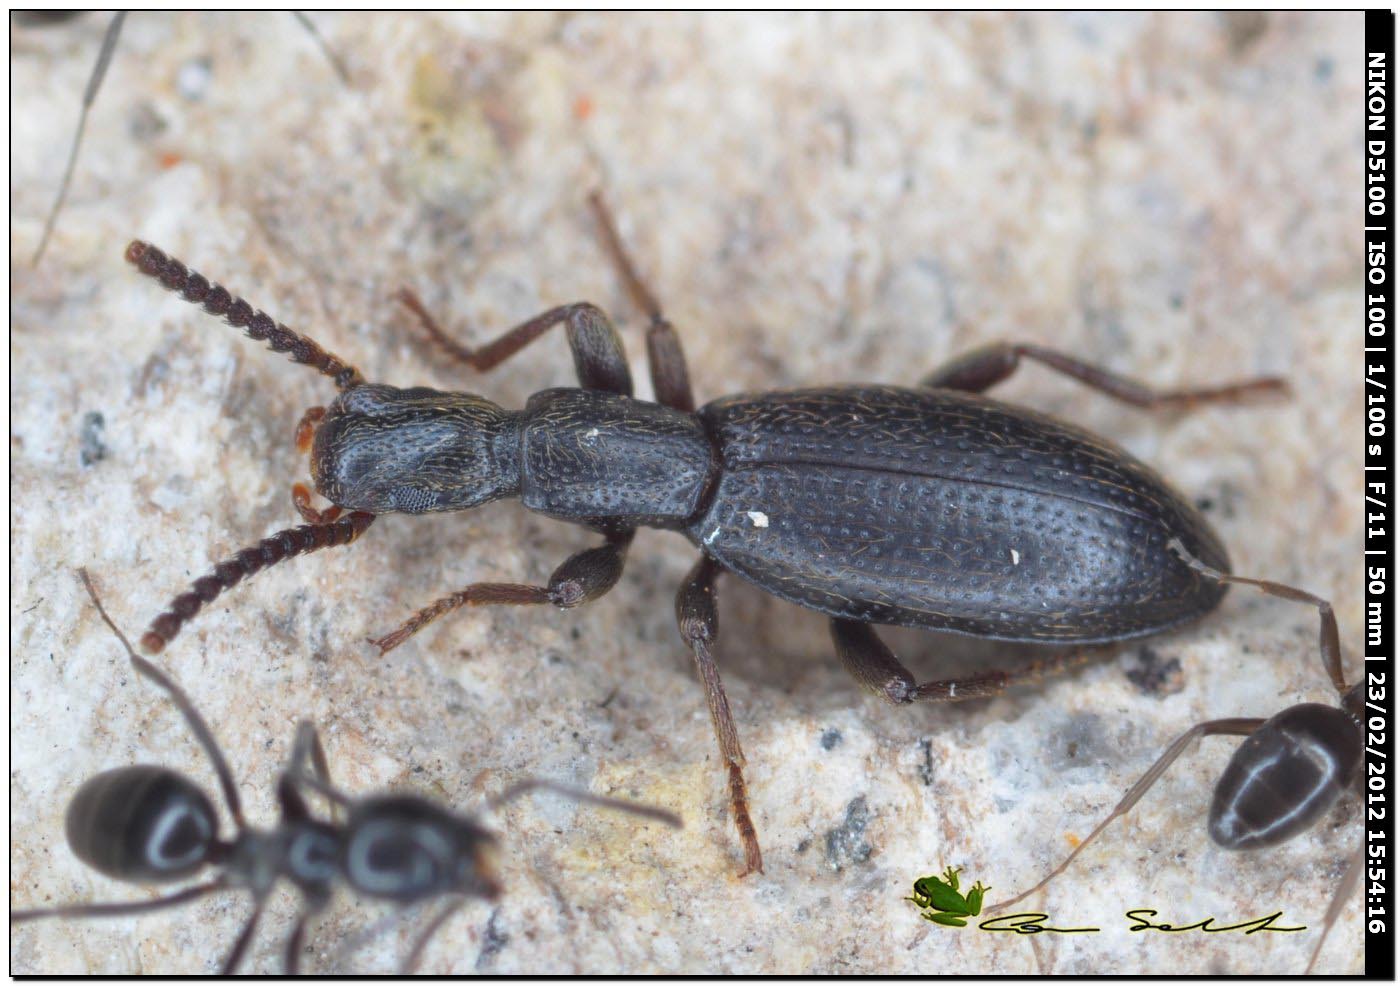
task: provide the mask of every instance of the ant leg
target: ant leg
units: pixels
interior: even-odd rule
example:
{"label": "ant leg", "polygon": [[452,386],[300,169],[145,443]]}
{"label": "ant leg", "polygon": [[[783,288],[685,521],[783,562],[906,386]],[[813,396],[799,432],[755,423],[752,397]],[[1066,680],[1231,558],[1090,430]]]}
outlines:
{"label": "ant leg", "polygon": [[1258,394],[1284,395],[1288,392],[1287,381],[1278,377],[1262,377],[1205,388],[1169,391],[1161,391],[1050,348],[1027,344],[996,343],[976,349],[947,363],[920,381],[923,387],[952,389],[979,393],[1007,378],[1017,369],[1022,358],[1034,360],[1117,400],[1143,408],[1186,408],[1199,403],[1238,403]]}
{"label": "ant leg", "polygon": [[299,975],[300,957],[306,924],[309,916],[305,911],[299,914],[287,941],[284,954],[284,972],[289,977],[295,977]]}
{"label": "ant leg", "polygon": [[588,198],[599,224],[605,246],[619,270],[626,288],[634,303],[650,319],[647,334],[648,360],[657,403],[686,412],[694,411],[695,403],[685,358],[678,334],[673,326],[664,316],[656,298],[639,275],[628,254],[600,192],[594,190]]}
{"label": "ant leg", "polygon": [[491,342],[474,348],[464,346],[454,340],[438,325],[419,298],[409,289],[401,289],[394,297],[413,312],[432,341],[454,358],[481,372],[489,371],[540,337],[554,325],[564,324],[581,387],[632,396],[632,383],[621,338],[605,314],[591,303],[581,302],[553,308],[509,330]]}
{"label": "ant leg", "polygon": [[265,903],[265,897],[257,897],[254,902],[253,910],[229,953],[225,959],[220,971],[220,975],[230,976],[236,971],[251,940],[262,915]]}
{"label": "ant leg", "polygon": [[167,611],[157,617],[141,640],[141,645],[148,654],[159,654],[179,632],[182,626],[210,602],[245,578],[291,557],[328,547],[347,545],[356,540],[373,522],[375,515],[357,511],[328,524],[313,524],[283,530],[217,564],[212,573],[195,581],[190,591],[174,598]]}
{"label": "ant leg", "polygon": [[132,241],[125,250],[125,259],[147,276],[158,281],[166,289],[179,294],[184,301],[200,305],[206,313],[223,318],[230,326],[243,329],[248,337],[258,341],[266,341],[273,352],[287,352],[294,362],[310,366],[322,374],[333,378],[338,388],[344,390],[364,383],[360,372],[306,336],[298,334],[238,297],[151,245],[141,241]]}
{"label": "ant leg", "polygon": [[177,684],[154,665],[137,655],[127,639],[107,613],[98,596],[88,572],[83,568],[78,568],[80,578],[100,616],[124,647],[135,670],[164,690],[183,716],[192,733],[208,755],[219,781],[229,811],[239,831],[245,828],[240,799],[231,771],[209,726],[188,697]]}
{"label": "ant leg", "polygon": [[687,576],[676,597],[677,621],[682,638],[690,648],[705,689],[713,725],[728,775],[730,807],[744,847],[745,868],[740,877],[763,871],[762,858],[755,827],[749,813],[746,784],[743,774],[745,760],[719,673],[710,650],[710,643],[718,637],[718,617],[714,594],[715,583],[721,570],[709,556],[702,556]]}
{"label": "ant leg", "polygon": [[[293,749],[287,765],[279,778],[278,791],[284,814],[293,818],[305,818],[308,814],[305,804],[296,788],[297,783],[318,782],[318,792],[322,788],[333,789],[326,754],[314,724],[307,720],[303,720],[298,723]],[[331,805],[331,815],[333,823],[339,823],[342,805],[348,803],[350,799],[343,795],[327,798]],[[313,773],[307,778],[304,766],[309,759]]]}
{"label": "ant leg", "polygon": [[994,671],[965,678],[939,680],[919,684],[877,634],[870,624],[848,619],[834,618],[829,623],[837,654],[848,671],[864,688],[896,705],[918,702],[955,702],[994,697],[1011,685],[1035,680],[1085,664],[1089,658],[1083,650],[1059,653],[1013,672]]}
{"label": "ant leg", "polygon": [[223,877],[207,883],[196,885],[161,898],[130,902],[97,903],[24,910],[11,910],[9,923],[16,924],[52,917],[71,918],[122,916],[145,913],[178,905],[198,898],[218,890],[226,889],[228,885]]}
{"label": "ant leg", "polygon": [[1173,537],[1168,543],[1168,548],[1176,553],[1191,568],[1209,579],[1225,584],[1234,583],[1253,586],[1270,595],[1316,606],[1320,614],[1320,650],[1323,664],[1338,693],[1344,697],[1348,690],[1342,671],[1338,625],[1330,602],[1305,591],[1279,583],[1230,575],[1211,568],[1189,554],[1180,540]]}
{"label": "ant leg", "polygon": [[1318,939],[1303,975],[1311,975],[1327,936],[1355,888],[1361,876],[1364,866],[1365,842],[1353,856],[1346,872],[1332,898],[1322,924]]}
{"label": "ant leg", "polygon": [[604,545],[573,554],[552,573],[547,586],[512,583],[475,583],[420,610],[391,633],[370,640],[384,654],[395,648],[433,621],[463,606],[474,605],[531,605],[551,603],[560,608],[567,609],[595,600],[614,587],[622,573],[627,551],[635,532],[630,530],[608,535]]}
{"label": "ant leg", "polygon": [[1170,766],[1198,738],[1209,735],[1249,735],[1267,720],[1260,718],[1229,718],[1198,723],[1175,740],[1149,769],[1127,793],[1113,810],[1071,853],[1065,860],[1040,882],[1023,893],[985,909],[988,914],[1005,909],[1045,887],[1049,882],[1065,870],[1084,849],[1099,836],[1112,821],[1130,811]]}
{"label": "ant leg", "polygon": [[468,901],[464,896],[458,896],[447,904],[428,924],[416,940],[401,966],[400,975],[407,976],[414,974],[422,954],[429,942],[437,932]]}
{"label": "ant leg", "polygon": [[89,112],[110,64],[127,11],[119,11],[114,14],[105,34],[100,51],[84,93],[78,124],[61,181],[58,195],[46,219],[40,241],[31,262],[31,266],[37,266],[46,250],[59,214],[66,200],[80,147],[84,134]]}

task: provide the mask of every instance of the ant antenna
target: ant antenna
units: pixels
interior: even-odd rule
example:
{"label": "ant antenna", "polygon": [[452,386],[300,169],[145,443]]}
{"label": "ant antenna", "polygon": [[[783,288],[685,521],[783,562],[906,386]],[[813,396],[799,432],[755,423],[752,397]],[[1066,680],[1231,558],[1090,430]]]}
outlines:
{"label": "ant antenna", "polygon": [[86,125],[89,111],[110,64],[127,11],[118,11],[114,15],[106,31],[98,58],[88,82],[84,95],[77,129],[70,150],[57,198],[46,219],[40,242],[32,258],[31,266],[37,266],[46,250],[58,216],[66,199]]}
{"label": "ant antenna", "polygon": [[[61,182],[58,195],[46,219],[40,242],[30,264],[36,267],[43,257],[68,193],[85,130],[89,112],[104,79],[114,54],[120,32],[128,11],[119,11],[114,14],[105,34],[102,45],[85,90],[79,120]],[[327,42],[307,15],[301,11],[292,11],[293,16],[311,37],[346,87],[351,84],[348,71],[343,61]]]}
{"label": "ant antenna", "polygon": [[683,823],[680,817],[672,812],[624,800],[597,795],[581,789],[548,780],[532,778],[518,782],[487,801],[488,808],[493,810],[525,794],[538,790],[546,790],[579,802],[626,812],[661,822],[673,828],[683,828]]}
{"label": "ant antenna", "polygon": [[351,84],[349,73],[343,61],[335,51],[331,48],[309,17],[303,11],[293,10],[292,15],[314,40],[324,56],[331,65],[343,83],[348,86]]}
{"label": "ant antenna", "polygon": [[141,674],[163,689],[181,712],[194,735],[211,760],[230,812],[239,830],[245,827],[239,796],[230,769],[210,728],[189,699],[176,683],[150,662],[139,656],[103,607],[87,570],[79,567],[78,573],[93,603],[102,619],[117,637],[127,652],[133,667]]}
{"label": "ant antenna", "polygon": [[1325,668],[1339,695],[1345,697],[1348,689],[1342,671],[1339,632],[1332,605],[1329,601],[1303,590],[1280,583],[1231,575],[1211,568],[1191,555],[1179,539],[1173,537],[1166,546],[1179,556],[1192,569],[1213,580],[1223,583],[1236,583],[1255,587],[1267,594],[1293,601],[1317,606],[1321,617],[1319,642]]}

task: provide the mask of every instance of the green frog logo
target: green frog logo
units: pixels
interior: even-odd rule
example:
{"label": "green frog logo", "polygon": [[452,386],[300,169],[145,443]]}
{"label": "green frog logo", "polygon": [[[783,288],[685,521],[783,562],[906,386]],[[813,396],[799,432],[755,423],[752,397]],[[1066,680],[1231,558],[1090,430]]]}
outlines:
{"label": "green frog logo", "polygon": [[965,927],[967,923],[966,918],[980,914],[985,893],[990,889],[977,882],[965,894],[959,893],[960,887],[958,876],[960,869],[949,866],[941,878],[933,876],[917,879],[913,886],[913,896],[905,898],[921,909],[921,916],[927,920],[946,926]]}

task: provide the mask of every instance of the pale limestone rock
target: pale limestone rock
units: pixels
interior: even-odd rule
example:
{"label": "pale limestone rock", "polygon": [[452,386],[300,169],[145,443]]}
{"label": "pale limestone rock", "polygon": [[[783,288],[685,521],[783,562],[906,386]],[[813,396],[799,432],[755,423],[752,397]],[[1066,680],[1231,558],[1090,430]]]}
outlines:
{"label": "pale limestone rock", "polygon": [[[347,90],[290,16],[132,14],[96,109],[67,208],[43,266],[28,268],[106,18],[18,32],[12,44],[11,902],[20,906],[143,895],[86,871],[62,841],[63,807],[80,780],[107,766],[158,760],[213,781],[173,710],[138,679],[86,603],[72,569],[87,564],[131,634],[216,558],[294,522],[287,487],[308,474],[290,439],[301,409],[330,400],[332,387],[136,277],[120,258],[128,238],[150,239],[387,382],[477,389],[508,405],[571,377],[560,335],[485,378],[434,357],[390,298],[407,284],[465,338],[479,340],[554,303],[590,298],[615,314],[640,372],[644,327],[596,242],[584,194],[603,187],[645,272],[685,339],[698,396],[845,380],[911,382],[946,358],[997,336],[1050,343],[1165,387],[1284,372],[1296,396],[1276,405],[1161,417],[1124,409],[1034,368],[998,392],[1113,437],[1208,507],[1239,571],[1300,584],[1334,600],[1350,657],[1360,650],[1360,15],[1267,15],[1254,27],[1208,15],[745,16],[323,15],[316,19],[354,76]],[[274,777],[301,716],[320,723],[338,783],[355,792],[411,784],[465,808],[522,775],[554,777],[683,812],[681,834],[542,797],[503,813],[506,900],[464,908],[424,956],[432,972],[1292,973],[1303,969],[1312,934],[1182,941],[1127,933],[1121,911],[1149,905],[1180,921],[1283,913],[1314,925],[1360,834],[1357,808],[1338,809],[1307,837],[1264,855],[1234,856],[1208,842],[1202,814],[1233,741],[1211,739],[1049,892],[1047,908],[1061,924],[1100,924],[1103,934],[1022,939],[927,924],[904,899],[914,878],[957,864],[1000,896],[1027,887],[1082,837],[1171,739],[1199,718],[1270,714],[1297,700],[1329,700],[1311,611],[1237,590],[1200,625],[1127,647],[1121,658],[968,707],[892,709],[860,693],[832,655],[823,620],[726,580],[719,654],[744,746],[768,873],[743,880],[704,698],[673,625],[671,597],[695,553],[674,536],[642,532],[617,590],[577,612],[481,610],[450,618],[382,660],[363,641],[444,592],[476,579],[539,580],[590,536],[503,503],[467,515],[381,519],[359,544],[266,572],[200,617],[164,657],[227,745],[252,820],[270,821]],[[248,904],[232,895],[145,919],[24,926],[10,938],[13,973],[209,972],[235,936]],[[922,678],[1027,658],[1009,647],[901,632],[887,635]],[[311,927],[305,966],[322,969],[382,908],[343,897]],[[1362,966],[1359,895],[1332,936],[1319,969],[1352,974]],[[276,899],[247,967],[276,970],[293,899]],[[390,970],[411,939],[410,923],[343,960],[349,970]],[[1148,696],[1127,677],[1147,661],[1179,661],[1179,692]]]}

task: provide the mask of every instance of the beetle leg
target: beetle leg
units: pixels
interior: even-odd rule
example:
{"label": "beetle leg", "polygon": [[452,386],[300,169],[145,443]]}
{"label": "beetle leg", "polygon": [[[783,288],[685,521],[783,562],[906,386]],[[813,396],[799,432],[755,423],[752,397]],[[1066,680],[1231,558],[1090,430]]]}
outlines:
{"label": "beetle leg", "polygon": [[686,412],[694,412],[695,404],[684,353],[676,329],[665,317],[655,296],[640,277],[623,243],[601,193],[595,191],[589,195],[589,203],[599,222],[605,245],[621,275],[625,286],[634,303],[649,319],[647,338],[648,360],[657,403]]}
{"label": "beetle leg", "polygon": [[627,549],[635,532],[630,530],[608,536],[604,545],[571,555],[553,572],[547,586],[510,583],[475,583],[420,610],[398,628],[385,636],[369,641],[380,648],[381,655],[395,648],[424,627],[438,618],[466,605],[529,605],[551,603],[561,608],[571,608],[599,598],[614,586],[622,573]]}
{"label": "beetle leg", "polygon": [[830,623],[832,637],[838,655],[846,668],[864,688],[896,705],[918,702],[955,702],[992,697],[1001,693],[1010,685],[1065,671],[1088,660],[1088,655],[1080,651],[1055,655],[1042,661],[1036,661],[1014,672],[994,671],[964,678],[939,680],[919,684],[868,623],[835,617]]}
{"label": "beetle leg", "polygon": [[415,293],[405,288],[396,293],[395,298],[413,312],[432,341],[454,358],[481,372],[489,371],[560,323],[565,323],[568,341],[581,387],[632,396],[632,383],[621,338],[605,314],[591,303],[581,302],[553,308],[509,330],[491,342],[474,348],[461,345],[442,329]]}
{"label": "beetle leg", "polygon": [[721,568],[711,559],[703,555],[682,584],[676,599],[677,622],[682,637],[691,649],[704,686],[713,724],[728,774],[730,805],[744,848],[746,866],[741,876],[763,871],[762,858],[755,828],[749,813],[746,785],[743,773],[745,760],[719,673],[709,648],[718,635],[718,618],[713,589]]}
{"label": "beetle leg", "polygon": [[1104,831],[1112,821],[1130,811],[1164,773],[1198,738],[1209,735],[1249,735],[1267,720],[1260,718],[1229,718],[1198,723],[1174,741],[1149,769],[1126,794],[1113,810],[1071,853],[1059,866],[1032,888],[1014,897],[985,908],[984,912],[989,914],[1006,909],[1041,889],[1066,869],[1081,852]]}
{"label": "beetle leg", "polygon": [[1287,381],[1278,377],[1261,377],[1205,388],[1168,391],[1161,391],[1050,348],[1029,344],[998,343],[976,349],[947,363],[922,380],[920,386],[975,392],[982,392],[1008,377],[1018,368],[1021,358],[1032,359],[1115,399],[1143,408],[1186,407],[1200,403],[1237,403],[1259,394],[1282,395],[1288,393]]}

